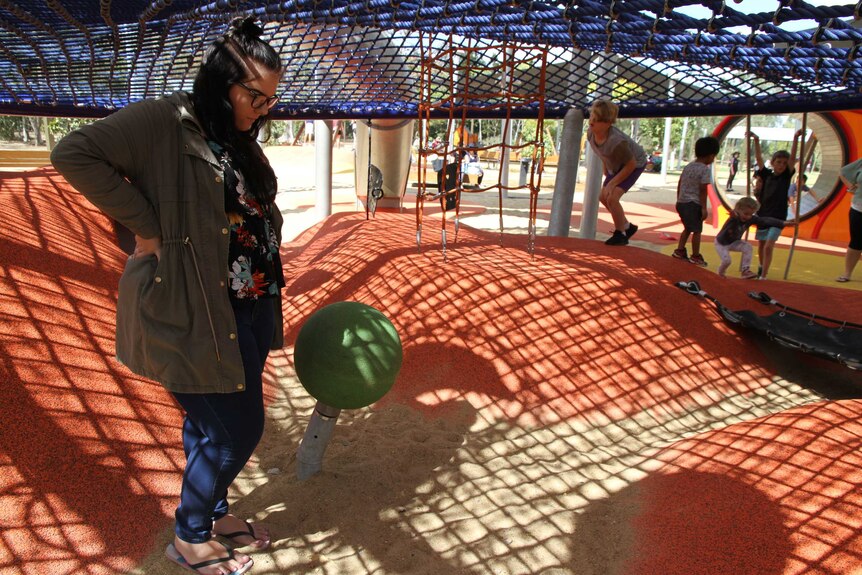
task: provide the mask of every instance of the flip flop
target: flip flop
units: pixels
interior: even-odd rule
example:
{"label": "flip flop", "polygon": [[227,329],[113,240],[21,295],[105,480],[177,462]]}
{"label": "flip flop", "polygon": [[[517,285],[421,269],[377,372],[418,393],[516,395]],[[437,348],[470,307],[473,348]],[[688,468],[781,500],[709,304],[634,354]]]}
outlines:
{"label": "flip flop", "polygon": [[842,275],[842,276],[837,277],[835,281],[840,283],[849,282],[850,280],[850,278]]}
{"label": "flip flop", "polygon": [[[254,534],[254,530],[252,524],[247,521],[244,521],[247,530],[234,532],[223,534],[216,534],[216,535],[229,540],[238,548],[249,546],[254,546],[255,549],[265,549],[269,546],[271,541],[268,539],[258,539]],[[251,537],[254,541],[250,543],[242,543],[236,539],[241,537]]]}
{"label": "flip flop", "polygon": [[[165,555],[173,562],[187,570],[200,574],[200,569],[204,567],[216,565],[234,559],[235,553],[232,549],[222,544],[228,553],[227,557],[199,562],[200,563],[191,564],[180,554],[173,543],[170,543],[165,550]],[[227,575],[240,575],[249,571],[253,565],[253,561],[250,560],[238,569],[231,572]]]}

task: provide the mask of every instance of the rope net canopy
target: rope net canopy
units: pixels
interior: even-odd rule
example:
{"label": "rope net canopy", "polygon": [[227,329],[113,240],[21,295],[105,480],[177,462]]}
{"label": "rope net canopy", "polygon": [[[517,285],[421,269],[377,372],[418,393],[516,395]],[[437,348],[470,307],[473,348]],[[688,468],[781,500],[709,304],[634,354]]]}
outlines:
{"label": "rope net canopy", "polygon": [[[571,0],[567,2],[540,2],[532,0],[421,0],[290,0],[282,2],[253,2],[234,0],[0,0],[0,114],[100,117],[133,101],[191,88],[203,51],[237,15],[255,15],[264,26],[266,37],[281,54],[286,66],[281,99],[271,116],[282,119],[418,117],[421,64],[420,34],[430,35],[440,47],[496,45],[539,46],[548,51],[545,85],[545,118],[562,118],[570,107],[586,108],[599,92],[620,103],[624,117],[641,117],[794,112],[862,108],[862,30],[856,28],[862,5],[790,0],[695,1],[685,0]],[[498,91],[502,79],[480,70],[498,68],[492,62],[478,67],[470,84],[483,93]],[[499,107],[492,102],[476,102],[471,117],[499,117]],[[537,74],[521,69],[522,91],[528,91]],[[526,104],[515,113],[523,117],[535,117],[537,110]],[[431,80],[445,87],[449,81],[441,72]],[[492,48],[481,57],[495,59]]]}

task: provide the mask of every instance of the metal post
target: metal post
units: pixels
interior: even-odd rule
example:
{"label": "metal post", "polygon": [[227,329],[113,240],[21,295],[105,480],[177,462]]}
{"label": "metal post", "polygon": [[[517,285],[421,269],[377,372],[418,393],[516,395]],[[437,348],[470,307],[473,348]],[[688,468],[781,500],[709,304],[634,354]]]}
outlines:
{"label": "metal post", "polygon": [[592,150],[591,146],[587,146],[585,160],[587,172],[585,181],[582,214],[579,232],[580,237],[586,239],[595,239],[596,235],[598,214],[600,202],[600,195],[604,176],[603,171],[603,165],[599,156]]}
{"label": "metal post", "polygon": [[316,183],[316,192],[315,213],[319,222],[332,214],[332,120],[314,120]]}
{"label": "metal post", "polygon": [[[567,237],[570,229],[576,183],[583,130],[584,118],[583,110],[572,108],[567,112],[563,121],[562,140],[561,138],[557,175],[554,190],[549,221],[548,236]],[[592,231],[592,237],[595,237],[595,223],[593,220]],[[583,238],[585,224],[582,220],[581,233]]]}
{"label": "metal post", "polygon": [[[667,184],[667,171],[669,167],[670,159],[670,144],[672,128],[672,118],[666,116],[665,121],[665,126],[663,140],[661,169],[662,183]],[[673,100],[674,94],[674,82],[671,80],[668,81],[668,96],[669,100]]]}
{"label": "metal post", "polygon": [[[800,137],[801,141],[799,148],[799,168],[796,177],[796,198],[795,207],[794,230],[784,274],[784,280],[788,279],[790,269],[796,241],[799,233],[800,205],[801,204],[803,183],[802,176],[804,175],[805,163],[805,149],[807,126],[807,111],[802,118],[802,133]],[[791,162],[795,162],[797,158],[791,158]]]}
{"label": "metal post", "polygon": [[[751,197],[752,172],[751,167],[752,167],[751,158],[751,138],[746,135],[746,196]],[[751,115],[746,115],[746,134],[751,134]],[[746,232],[746,238],[747,236],[747,230]]]}
{"label": "metal post", "polygon": [[[499,160],[499,166],[500,174],[499,179],[501,187],[501,197],[507,200],[508,196],[510,161],[509,147],[511,143],[513,129],[512,120],[508,119],[506,120],[501,120],[502,124],[502,143],[501,154]],[[502,205],[501,208],[501,219],[500,230],[502,233]]]}
{"label": "metal post", "polygon": [[300,481],[320,472],[324,453],[336,424],[341,409],[334,408],[318,401],[315,407],[297,453],[297,476]]}

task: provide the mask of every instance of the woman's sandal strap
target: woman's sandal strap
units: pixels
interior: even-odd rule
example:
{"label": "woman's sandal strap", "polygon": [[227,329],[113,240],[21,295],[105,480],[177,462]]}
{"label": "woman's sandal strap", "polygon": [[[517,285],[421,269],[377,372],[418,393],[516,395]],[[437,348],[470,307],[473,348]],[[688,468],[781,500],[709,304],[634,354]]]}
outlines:
{"label": "woman's sandal strap", "polygon": [[189,568],[196,571],[204,567],[220,564],[235,559],[235,554],[234,550],[224,545],[223,546],[228,553],[227,557],[203,561],[195,564],[188,564]]}
{"label": "woman's sandal strap", "polygon": [[252,526],[248,521],[243,521],[247,528],[247,531],[238,531],[230,533],[222,534],[217,534],[220,536],[229,539],[233,539],[237,537],[244,536],[248,536],[252,538],[256,541],[260,540],[254,535],[254,530]]}

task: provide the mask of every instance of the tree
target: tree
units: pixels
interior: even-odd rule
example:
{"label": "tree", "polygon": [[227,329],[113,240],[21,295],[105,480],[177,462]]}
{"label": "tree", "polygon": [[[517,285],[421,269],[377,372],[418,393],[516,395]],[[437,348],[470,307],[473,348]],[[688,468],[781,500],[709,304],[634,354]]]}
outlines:
{"label": "tree", "polygon": [[93,122],[93,119],[69,118],[51,118],[48,122],[49,129],[57,140],[82,126]]}

